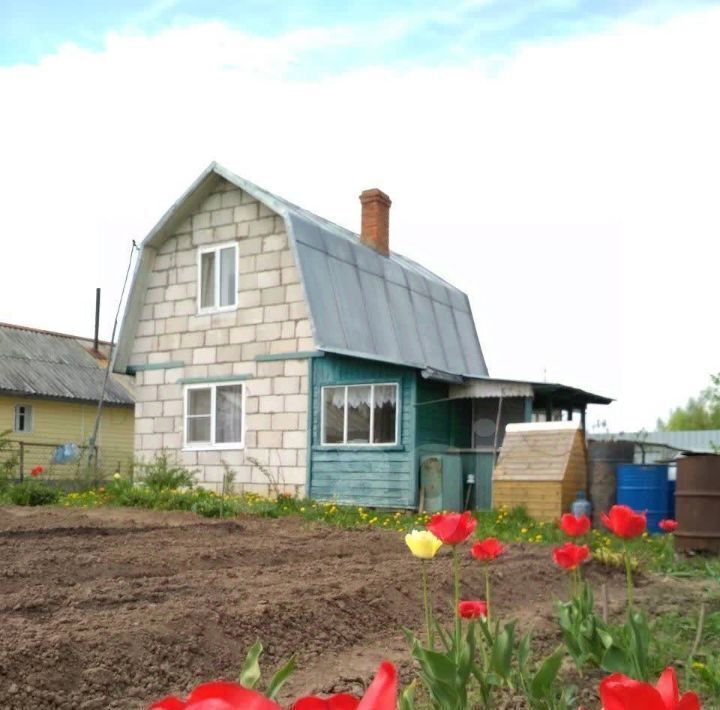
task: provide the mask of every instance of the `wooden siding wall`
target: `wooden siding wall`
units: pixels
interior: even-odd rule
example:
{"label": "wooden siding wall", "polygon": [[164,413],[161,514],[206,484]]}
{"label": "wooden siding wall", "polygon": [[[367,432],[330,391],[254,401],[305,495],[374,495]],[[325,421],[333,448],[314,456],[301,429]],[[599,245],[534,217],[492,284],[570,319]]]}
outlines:
{"label": "wooden siding wall", "polygon": [[[24,471],[26,475],[33,466],[40,465],[46,468],[46,476],[65,478],[74,476],[76,464],[51,465],[51,458],[54,452],[52,445],[73,442],[79,445],[87,444],[93,430],[97,409],[97,404],[67,401],[7,396],[0,396],[0,431],[11,430],[10,439],[28,443],[24,448]],[[133,456],[134,407],[107,406],[103,408],[98,440],[100,451],[99,463],[103,474],[110,475],[117,470],[126,471],[131,467]],[[32,431],[13,433],[15,404],[32,405]],[[48,444],[48,446],[35,446],[31,444]]]}
{"label": "wooden siding wall", "polygon": [[[327,354],[324,358],[313,358],[310,471],[310,496],[316,499],[379,507],[410,507],[416,505],[417,477],[415,466],[415,409],[416,383],[414,370],[382,363]],[[321,445],[321,388],[326,385],[365,384],[394,381],[399,384],[399,441],[396,447],[342,447]]]}
{"label": "wooden siding wall", "polygon": [[436,450],[438,445],[442,448],[446,448],[450,445],[451,427],[451,409],[448,397],[448,384],[432,382],[417,376],[417,403],[416,407],[417,427],[417,438],[416,443],[418,448],[428,448]]}
{"label": "wooden siding wall", "polygon": [[437,450],[438,445],[442,448],[452,447],[467,448],[471,446],[472,419],[472,400],[449,399],[449,386],[443,383],[428,381],[417,375],[417,448],[429,447]]}

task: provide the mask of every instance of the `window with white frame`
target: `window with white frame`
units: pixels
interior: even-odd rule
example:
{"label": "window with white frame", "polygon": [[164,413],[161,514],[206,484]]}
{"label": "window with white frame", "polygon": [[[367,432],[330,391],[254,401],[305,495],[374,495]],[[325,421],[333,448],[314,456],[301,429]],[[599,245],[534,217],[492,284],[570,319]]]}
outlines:
{"label": "window with white frame", "polygon": [[383,384],[328,386],[322,388],[322,445],[397,445],[397,413],[398,385],[393,383]]}
{"label": "window with white frame", "polygon": [[244,411],[243,402],[244,392],[242,383],[224,383],[218,384],[187,385],[185,391],[185,447],[190,448],[241,448],[244,444]]}
{"label": "window with white frame", "polygon": [[18,405],[20,404],[14,406],[14,421],[13,428],[15,433],[28,433],[32,432],[33,418],[31,405]]}
{"label": "window with white frame", "polygon": [[238,257],[237,244],[231,243],[211,246],[198,249],[198,312],[208,312],[235,308],[237,304],[237,285]]}

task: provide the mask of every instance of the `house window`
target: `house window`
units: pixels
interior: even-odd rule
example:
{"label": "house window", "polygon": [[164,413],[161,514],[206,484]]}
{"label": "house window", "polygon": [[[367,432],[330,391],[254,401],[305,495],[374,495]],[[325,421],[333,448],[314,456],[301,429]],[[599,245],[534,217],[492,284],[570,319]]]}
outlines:
{"label": "house window", "polygon": [[372,384],[367,385],[329,386],[322,388],[322,445],[393,445],[397,443],[397,410],[398,384]]}
{"label": "house window", "polygon": [[188,386],[185,391],[185,447],[190,448],[224,448],[233,449],[242,448],[244,444],[244,428],[243,385],[238,383],[211,385],[196,385]]}
{"label": "house window", "polygon": [[199,249],[198,272],[199,270],[198,307],[199,312],[208,312],[233,309],[237,304],[237,282],[238,260],[237,244],[232,243]]}
{"label": "house window", "polygon": [[32,406],[28,405],[15,405],[14,412],[14,423],[13,428],[15,433],[28,433],[32,432],[33,419],[32,412]]}

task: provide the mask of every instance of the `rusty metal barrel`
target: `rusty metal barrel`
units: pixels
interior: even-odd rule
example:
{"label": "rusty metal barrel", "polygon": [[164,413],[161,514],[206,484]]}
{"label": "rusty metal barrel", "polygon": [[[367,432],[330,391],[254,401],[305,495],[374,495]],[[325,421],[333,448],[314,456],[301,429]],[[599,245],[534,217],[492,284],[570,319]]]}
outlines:
{"label": "rusty metal barrel", "polygon": [[720,553],[720,455],[709,454],[686,456],[678,461],[675,499],[678,528],[675,534],[675,545],[677,550],[684,551],[698,550]]}
{"label": "rusty metal barrel", "polygon": [[617,477],[617,464],[633,463],[635,446],[633,442],[596,440],[591,439],[588,443],[588,496],[592,505],[593,526],[601,527],[600,514],[607,511],[616,501]]}

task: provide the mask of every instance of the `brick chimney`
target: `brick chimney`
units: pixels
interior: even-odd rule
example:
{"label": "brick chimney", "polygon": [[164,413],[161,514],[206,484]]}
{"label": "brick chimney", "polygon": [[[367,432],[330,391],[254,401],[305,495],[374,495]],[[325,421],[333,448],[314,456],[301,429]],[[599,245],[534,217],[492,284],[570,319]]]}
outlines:
{"label": "brick chimney", "polygon": [[385,256],[389,256],[389,211],[391,204],[390,197],[377,188],[362,191],[360,198],[362,209],[360,238],[363,243]]}

